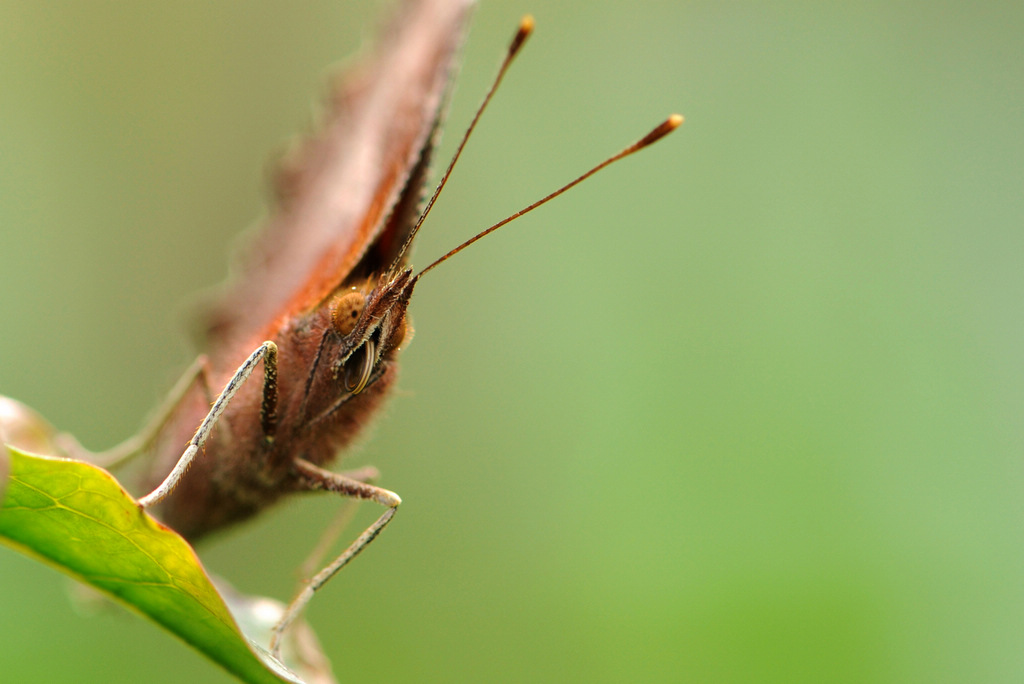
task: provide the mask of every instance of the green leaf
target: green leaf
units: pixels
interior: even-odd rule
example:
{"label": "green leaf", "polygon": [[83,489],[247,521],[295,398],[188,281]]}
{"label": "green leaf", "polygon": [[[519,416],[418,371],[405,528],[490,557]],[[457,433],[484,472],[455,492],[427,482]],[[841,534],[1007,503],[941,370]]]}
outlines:
{"label": "green leaf", "polygon": [[0,468],[9,467],[5,495],[0,484],[0,541],[44,561],[94,587],[159,623],[245,682],[273,684],[303,682],[243,635],[191,547],[177,534],[149,516],[107,471],[83,462],[31,455],[13,448],[0,448]]}

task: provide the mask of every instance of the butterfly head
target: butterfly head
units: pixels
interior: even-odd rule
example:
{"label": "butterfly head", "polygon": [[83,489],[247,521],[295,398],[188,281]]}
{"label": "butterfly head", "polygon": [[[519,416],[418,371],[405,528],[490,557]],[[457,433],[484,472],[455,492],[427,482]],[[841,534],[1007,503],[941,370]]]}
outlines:
{"label": "butterfly head", "polygon": [[389,361],[411,340],[412,330],[407,318],[407,308],[416,281],[410,270],[403,270],[390,279],[375,283],[370,279],[358,285],[350,285],[339,290],[330,301],[330,334],[337,342],[333,373],[344,392],[352,395],[360,393],[380,374],[382,363]]}

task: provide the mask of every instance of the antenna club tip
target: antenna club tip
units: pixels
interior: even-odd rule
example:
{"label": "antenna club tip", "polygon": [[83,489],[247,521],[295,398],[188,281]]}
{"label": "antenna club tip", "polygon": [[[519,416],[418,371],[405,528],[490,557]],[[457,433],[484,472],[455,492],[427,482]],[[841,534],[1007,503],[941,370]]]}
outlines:
{"label": "antenna club tip", "polygon": [[632,149],[638,150],[651,144],[659,140],[673,131],[683,123],[684,119],[680,114],[673,114],[665,120],[638,142]]}
{"label": "antenna club tip", "polygon": [[533,31],[534,25],[534,18],[530,15],[525,15],[522,19],[516,34],[511,43],[508,52],[509,59],[516,54]]}

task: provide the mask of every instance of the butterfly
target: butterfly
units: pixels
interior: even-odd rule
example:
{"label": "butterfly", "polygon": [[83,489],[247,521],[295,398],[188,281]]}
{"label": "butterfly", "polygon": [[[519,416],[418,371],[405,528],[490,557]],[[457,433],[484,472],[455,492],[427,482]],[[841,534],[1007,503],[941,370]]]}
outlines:
{"label": "butterfly", "polygon": [[473,237],[418,272],[409,264],[409,247],[498,83],[534,26],[531,17],[522,21],[495,80],[441,180],[424,207],[426,181],[439,134],[456,59],[473,3],[467,0],[411,0],[404,3],[375,46],[336,82],[319,129],[295,148],[279,167],[274,186],[277,204],[270,219],[242,257],[239,272],[214,305],[207,320],[207,348],[177,384],[149,424],[127,442],[90,459],[112,467],[140,454],[149,454],[138,502],[191,542],[250,517],[291,493],[323,490],[382,505],[385,511],[339,556],[313,576],[285,612],[274,632],[270,649],[275,652],[281,635],[321,586],[369,544],[390,522],[401,502],[399,495],[373,484],[378,475],[372,467],[343,473],[326,469],[370,421],[396,383],[399,356],[413,334],[406,311],[418,280],[427,272],[473,242],[558,195],[609,164],[651,144],[676,128],[683,120],[675,114],[642,139],[556,191]]}

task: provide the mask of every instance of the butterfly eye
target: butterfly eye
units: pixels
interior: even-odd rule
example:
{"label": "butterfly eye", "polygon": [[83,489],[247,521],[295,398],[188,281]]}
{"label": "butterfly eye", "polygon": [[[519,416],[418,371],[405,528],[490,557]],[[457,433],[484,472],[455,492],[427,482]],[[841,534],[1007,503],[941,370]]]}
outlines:
{"label": "butterfly eye", "polygon": [[332,308],[332,323],[335,330],[345,337],[353,331],[360,315],[365,306],[366,300],[364,295],[356,291],[352,291],[335,299]]}

